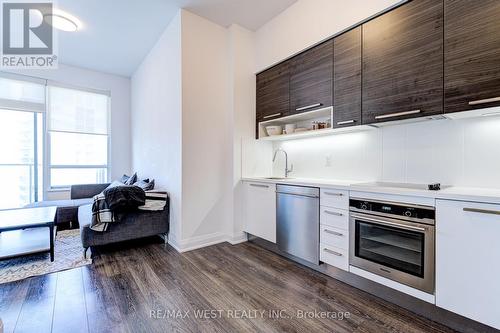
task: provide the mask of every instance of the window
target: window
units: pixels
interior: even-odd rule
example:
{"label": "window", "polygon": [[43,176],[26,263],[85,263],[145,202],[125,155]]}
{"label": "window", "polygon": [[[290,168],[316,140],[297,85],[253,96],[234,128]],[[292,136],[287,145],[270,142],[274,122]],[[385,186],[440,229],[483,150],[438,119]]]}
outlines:
{"label": "window", "polygon": [[108,162],[109,140],[108,134],[109,104],[109,96],[105,94],[65,88],[56,86],[48,86],[48,112],[49,119],[48,123],[49,145],[49,169],[48,176],[51,188],[60,188],[67,187],[73,184],[94,183],[105,183],[108,179]]}
{"label": "window", "polygon": [[109,136],[109,109],[110,99],[109,94],[87,89],[71,89],[43,79],[8,73],[0,72],[0,174],[2,178],[0,189],[0,209],[18,208],[30,203],[44,199],[44,190],[56,188],[66,188],[73,184],[108,182]]}
{"label": "window", "polygon": [[0,209],[17,208],[42,199],[43,187],[43,128],[45,105],[45,80],[31,79],[27,81],[16,79],[14,75],[0,73],[0,174],[2,178],[2,186],[0,186]]}

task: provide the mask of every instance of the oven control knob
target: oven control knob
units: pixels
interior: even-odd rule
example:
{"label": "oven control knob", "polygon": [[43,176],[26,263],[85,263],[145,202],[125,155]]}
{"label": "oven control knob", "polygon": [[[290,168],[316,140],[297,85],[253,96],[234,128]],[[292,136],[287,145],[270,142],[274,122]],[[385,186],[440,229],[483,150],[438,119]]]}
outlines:
{"label": "oven control knob", "polygon": [[366,210],[368,209],[368,207],[366,203],[362,203],[364,204],[361,204],[361,209]]}
{"label": "oven control knob", "polygon": [[412,212],[410,211],[405,211],[404,214],[406,217],[411,217],[412,216]]}

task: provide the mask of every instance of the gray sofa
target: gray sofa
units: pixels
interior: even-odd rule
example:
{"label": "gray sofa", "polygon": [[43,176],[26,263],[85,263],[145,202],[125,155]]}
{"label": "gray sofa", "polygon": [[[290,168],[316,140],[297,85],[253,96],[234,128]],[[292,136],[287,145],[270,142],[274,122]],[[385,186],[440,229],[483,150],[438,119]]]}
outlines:
{"label": "gray sofa", "polygon": [[90,184],[86,185],[75,185],[71,186],[71,200],[48,201],[40,202],[30,205],[31,207],[52,206],[57,206],[56,219],[56,224],[67,223],[78,223],[80,231],[85,258],[89,247],[104,245],[129,240],[158,235],[163,235],[166,242],[169,229],[169,199],[163,211],[148,211],[134,210],[124,214],[120,221],[109,225],[105,232],[98,232],[94,231],[89,228],[92,218],[92,209],[93,197],[103,191],[110,184]]}
{"label": "gray sofa", "polygon": [[138,210],[129,212],[122,217],[119,222],[109,224],[107,230],[103,232],[97,232],[90,229],[92,214],[92,204],[79,207],[78,215],[82,244],[84,248],[84,256],[86,256],[87,249],[91,247],[103,245],[135,239],[157,235],[162,235],[166,241],[169,228],[168,220],[169,216],[167,207],[162,211],[142,211]]}
{"label": "gray sofa", "polygon": [[[169,230],[169,202],[167,198],[167,203],[163,211],[151,211],[133,210],[122,215],[119,221],[109,224],[107,230],[103,232],[97,232],[90,229],[90,225],[92,220],[92,203],[83,205],[78,208],[78,220],[82,242],[84,249],[84,257],[86,257],[87,248],[91,247],[105,245],[135,239],[157,235],[162,235],[166,241]],[[72,188],[72,198],[79,199],[83,196],[93,196],[103,191],[93,185],[78,185]]]}

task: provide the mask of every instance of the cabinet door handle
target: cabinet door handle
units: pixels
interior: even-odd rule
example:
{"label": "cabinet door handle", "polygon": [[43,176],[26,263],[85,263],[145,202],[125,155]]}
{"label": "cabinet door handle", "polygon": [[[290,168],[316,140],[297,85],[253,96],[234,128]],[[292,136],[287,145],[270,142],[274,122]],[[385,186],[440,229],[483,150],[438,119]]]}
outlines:
{"label": "cabinet door handle", "polygon": [[342,254],[338,252],[331,250],[327,248],[324,248],[324,251],[331,254],[338,256],[342,256]]}
{"label": "cabinet door handle", "polygon": [[269,185],[259,184],[249,184],[250,186],[264,188],[269,188]]}
{"label": "cabinet door handle", "polygon": [[332,231],[328,229],[324,229],[324,232],[337,236],[343,236],[343,234],[341,233],[337,233],[339,232]]}
{"label": "cabinet door handle", "polygon": [[496,215],[500,215],[500,211],[488,210],[484,209],[470,208],[463,208],[463,211],[466,212],[478,213],[483,214]]}
{"label": "cabinet door handle", "polygon": [[337,122],[337,125],[341,125],[352,124],[356,122],[356,120],[345,120],[347,121],[343,121]]}
{"label": "cabinet door handle", "polygon": [[395,117],[408,115],[417,114],[421,112],[421,110],[414,110],[410,111],[407,111],[394,113],[382,115],[376,116],[375,117],[376,120],[383,119],[393,118]]}
{"label": "cabinet door handle", "polygon": [[343,196],[343,195],[342,193],[330,192],[325,192],[323,193],[327,195],[338,196]]}
{"label": "cabinet door handle", "polygon": [[322,106],[322,103],[315,103],[317,104],[306,105],[308,106],[301,107],[294,109],[297,111],[301,111],[317,107]]}
{"label": "cabinet door handle", "polygon": [[283,113],[276,113],[274,114],[268,115],[263,117],[263,119],[267,119],[272,118],[278,116],[279,116]]}
{"label": "cabinet door handle", "polygon": [[496,102],[500,102],[500,97],[492,97],[494,98],[483,99],[479,100],[469,101],[468,105],[477,105],[489,103]]}
{"label": "cabinet door handle", "polygon": [[340,217],[344,215],[341,213],[331,211],[325,210],[324,211],[325,213],[331,215],[338,216]]}

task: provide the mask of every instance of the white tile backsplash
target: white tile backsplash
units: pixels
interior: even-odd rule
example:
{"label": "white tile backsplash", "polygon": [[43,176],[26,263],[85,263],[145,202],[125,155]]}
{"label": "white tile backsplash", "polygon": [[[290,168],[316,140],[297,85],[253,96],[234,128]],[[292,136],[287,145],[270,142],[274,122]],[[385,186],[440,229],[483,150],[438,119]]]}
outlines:
{"label": "white tile backsplash", "polygon": [[[500,117],[484,117],[472,119],[431,121],[418,123],[390,126],[370,131],[340,134],[324,137],[278,142],[274,142],[274,149],[281,147],[287,151],[289,156],[289,163],[293,163],[294,171],[290,176],[300,178],[339,179],[366,181],[376,180],[398,182],[424,183],[437,182],[458,186],[500,188]],[[266,152],[259,154],[260,161],[252,161],[252,165],[267,165],[273,156],[267,147]],[[274,176],[282,175],[284,167],[284,157],[280,154],[273,166]],[[254,176],[250,173],[243,174],[247,176]]]}
{"label": "white tile backsplash", "polygon": [[475,186],[475,184],[486,184],[490,187],[500,187],[500,120],[497,118],[484,117],[486,118],[478,119],[470,122],[464,129],[463,152],[464,186]]}

